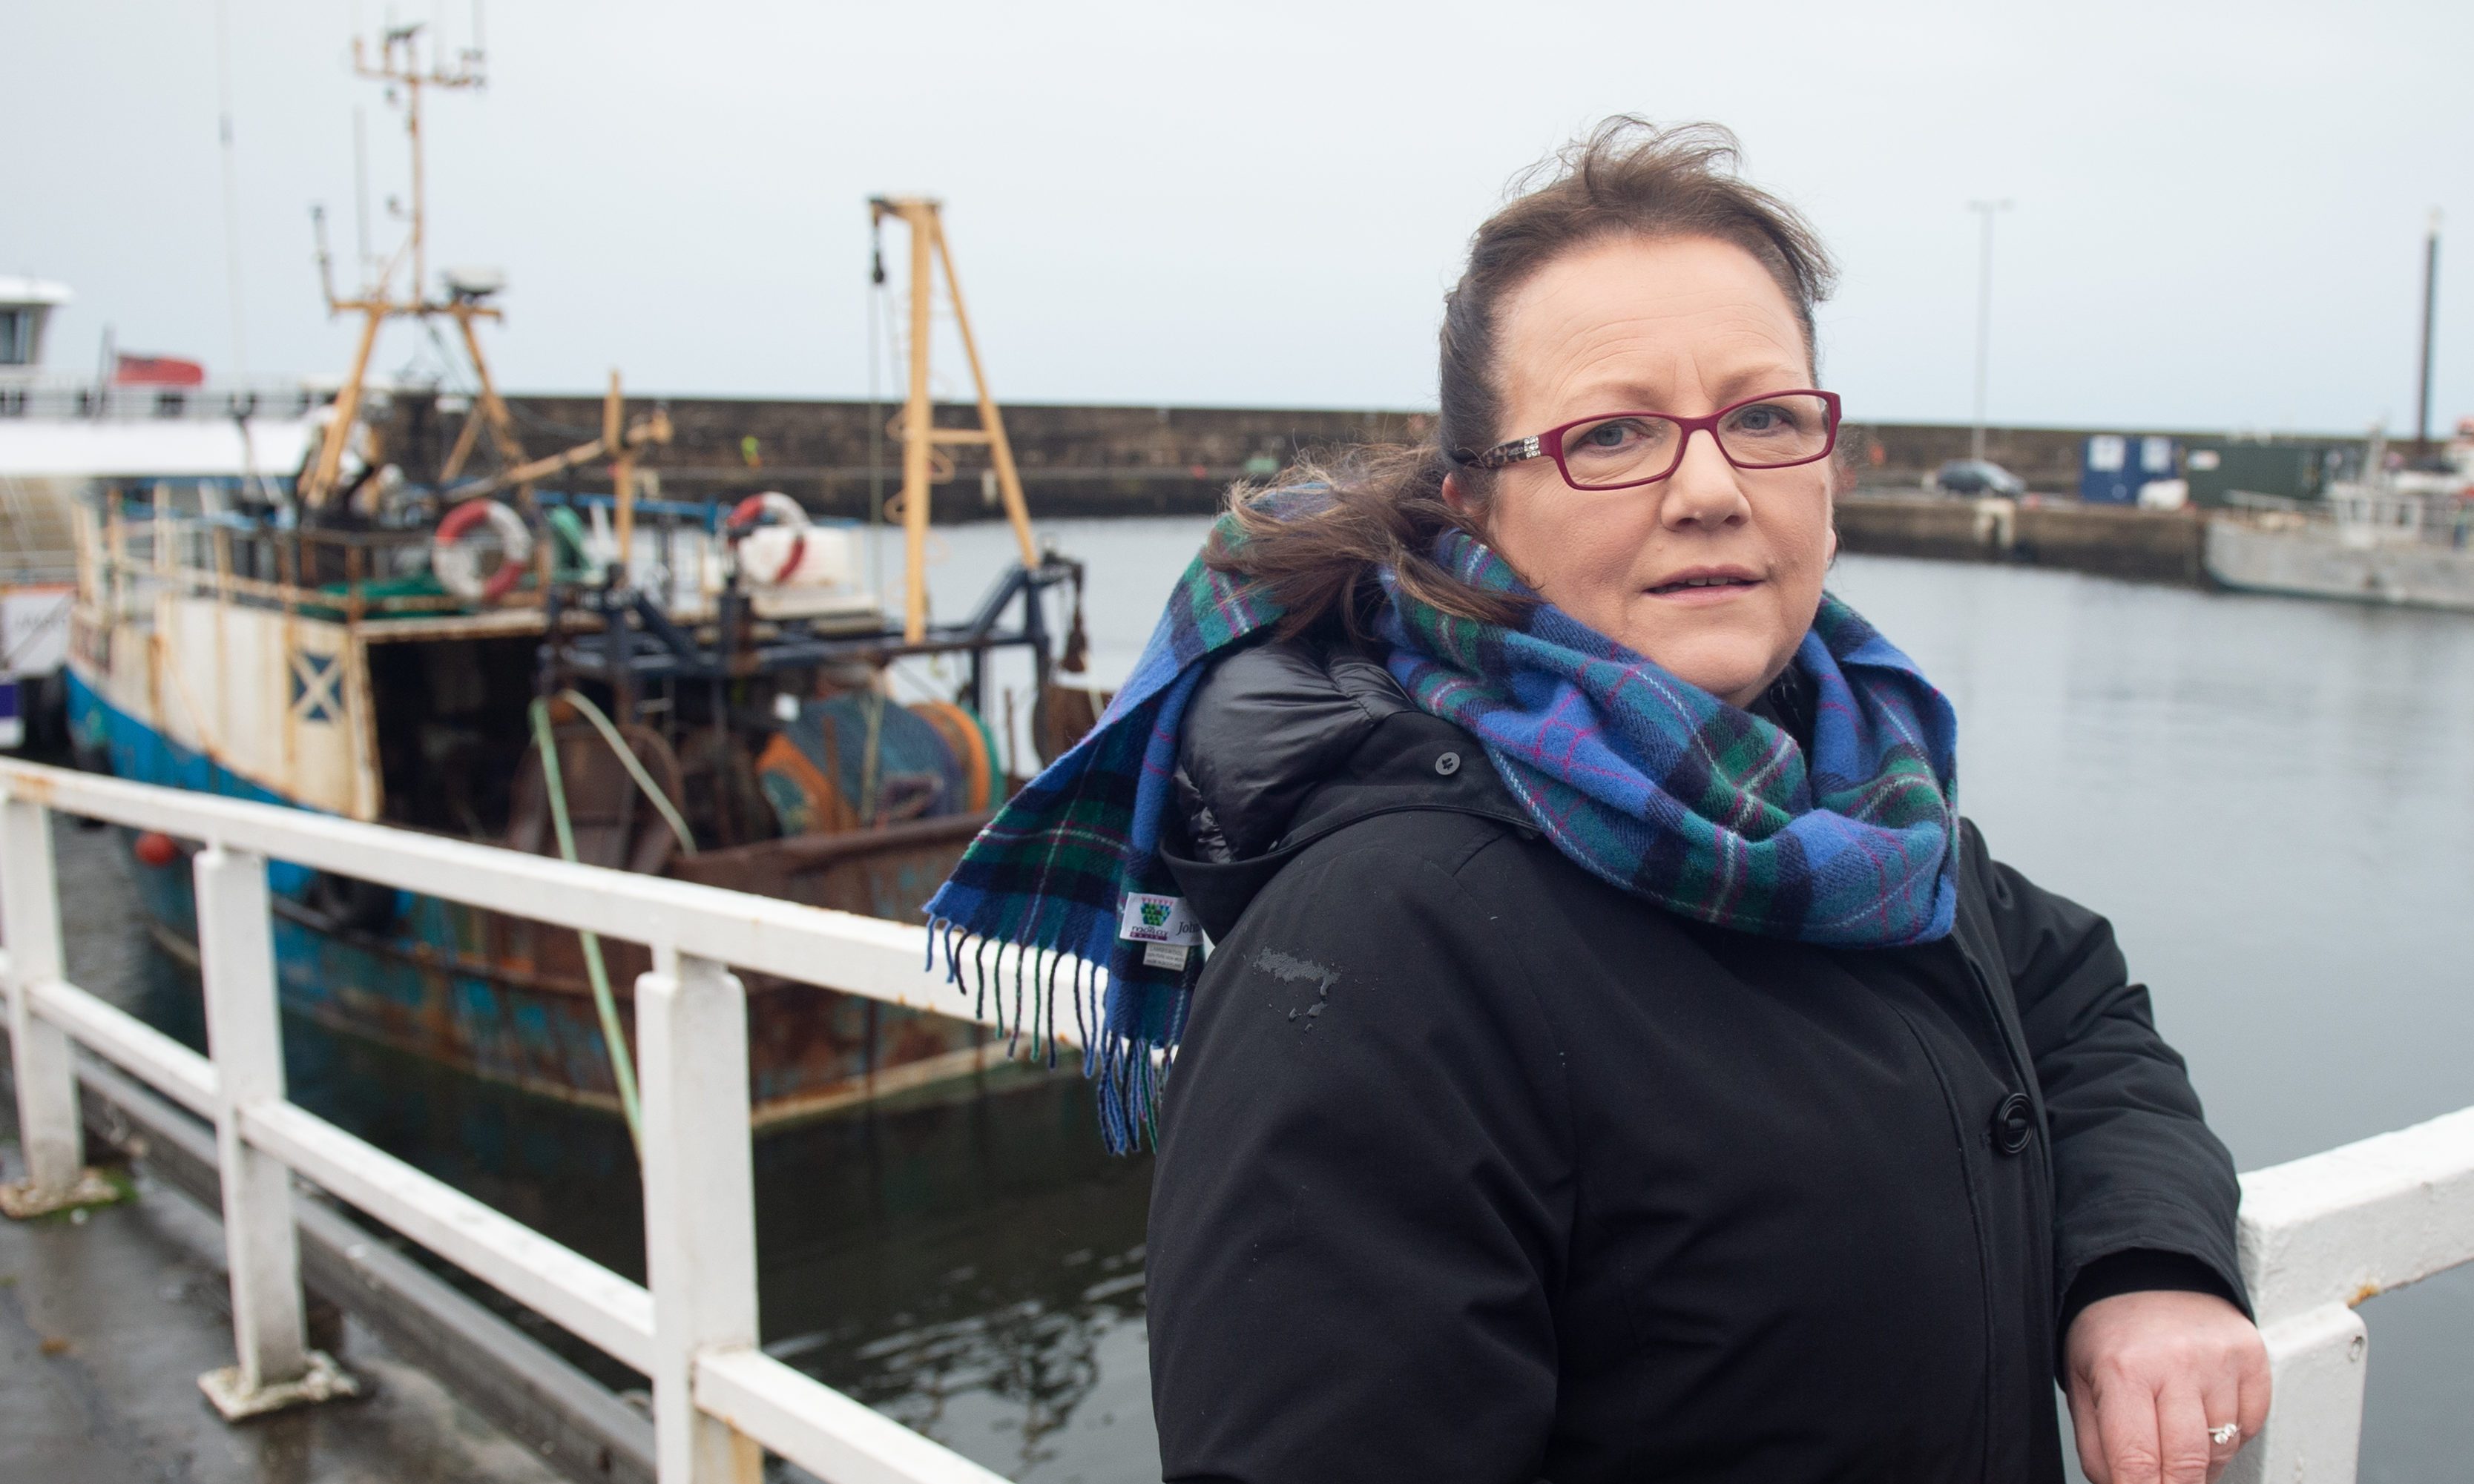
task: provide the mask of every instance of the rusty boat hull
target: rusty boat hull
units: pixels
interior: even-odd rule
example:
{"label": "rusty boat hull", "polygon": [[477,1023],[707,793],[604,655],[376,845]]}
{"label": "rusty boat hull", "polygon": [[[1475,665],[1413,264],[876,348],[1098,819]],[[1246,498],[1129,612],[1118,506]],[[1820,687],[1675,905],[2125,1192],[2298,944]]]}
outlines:
{"label": "rusty boat hull", "polygon": [[[279,990],[283,1008],[335,1032],[378,1042],[480,1078],[616,1114],[618,1105],[576,934],[505,913],[346,880],[283,862],[270,863]],[[756,973],[747,977],[753,1118],[760,1128],[1013,1067],[1006,1044],[976,1024]],[[916,921],[919,908],[954,865],[986,816],[967,815],[893,826],[882,830],[770,841],[675,860],[669,875],[888,919]],[[166,741],[72,680],[71,713],[82,733],[102,743],[116,776],[266,802],[288,802]],[[151,935],[173,956],[195,962],[196,917],[187,859],[153,867],[131,856]],[[606,941],[602,946],[621,1022],[633,1039],[632,986],[650,959],[642,945]]]}

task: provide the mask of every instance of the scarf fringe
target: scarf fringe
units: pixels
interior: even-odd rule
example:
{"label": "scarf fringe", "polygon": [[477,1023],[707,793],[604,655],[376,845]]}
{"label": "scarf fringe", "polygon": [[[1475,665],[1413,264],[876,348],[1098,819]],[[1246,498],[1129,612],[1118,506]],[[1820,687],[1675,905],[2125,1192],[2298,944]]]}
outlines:
{"label": "scarf fringe", "polygon": [[[1060,966],[1082,1055],[1082,1073],[1095,1087],[1104,1139],[1112,1153],[1128,1154],[1156,1141],[1159,1102],[1184,1029],[1202,955],[1200,948],[1189,954],[1162,1045],[1109,1025],[1103,965],[1075,950],[1036,936],[1028,941],[974,932],[954,919],[939,917],[929,922],[925,968],[933,972],[941,954],[947,982],[972,999],[975,1014],[984,1024],[993,1000],[997,1035],[1006,1038],[1007,1060],[1024,1060],[1023,1039],[1030,1036],[1029,1061],[1057,1065],[1056,1005]],[[1014,949],[1009,979],[1005,956],[1007,945]]]}

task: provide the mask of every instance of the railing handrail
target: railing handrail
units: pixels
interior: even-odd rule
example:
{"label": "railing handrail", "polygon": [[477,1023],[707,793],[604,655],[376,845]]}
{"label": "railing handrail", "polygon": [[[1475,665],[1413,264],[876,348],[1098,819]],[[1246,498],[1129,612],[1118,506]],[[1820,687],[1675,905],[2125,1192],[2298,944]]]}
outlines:
{"label": "railing handrail", "polygon": [[93,383],[64,387],[0,380],[0,421],[73,421],[109,424],[227,420],[241,417],[271,422],[296,421],[313,416],[328,398],[316,389],[286,385],[234,388],[217,385],[184,387],[133,385],[97,389]]}
{"label": "railing handrail", "polygon": [[2474,1107],[2244,1175],[2240,1240],[2253,1307],[2265,1326],[2335,1303],[2348,1306],[2474,1259]]}
{"label": "railing handrail", "polygon": [[[993,1484],[998,1475],[768,1356],[758,1347],[744,993],[728,964],[969,1018],[972,1006],[927,972],[925,929],[268,805],[0,759],[0,993],[5,993],[32,1185],[82,1161],[70,1048],[83,1047],[216,1123],[225,1151],[224,1202],[239,1367],[207,1379],[210,1397],[278,1387],[305,1362],[287,1181],[296,1176],[323,1188],[653,1379],[657,1476],[666,1484],[757,1484],[764,1447],[838,1484]],[[654,946],[655,969],[637,982],[638,1037],[648,1108],[644,1159],[649,1281],[638,1285],[306,1111],[282,1094],[266,860],[285,860]],[[210,1055],[203,1056],[65,980],[49,851],[52,809],[206,842],[198,857],[200,966],[206,983]]]}
{"label": "railing handrail", "polygon": [[625,942],[667,945],[686,954],[916,1009],[968,1018],[968,1001],[926,967],[929,939],[924,927],[692,883],[583,864],[283,806],[130,781],[40,764],[0,759],[0,795],[90,818],[227,847],[466,904],[503,909],[521,900],[521,916]]}
{"label": "railing handrail", "polygon": [[2238,1236],[2244,1279],[2269,1352],[2275,1390],[2268,1429],[2235,1458],[2224,1484],[2305,1479],[2348,1484],[2357,1476],[2369,1332],[2356,1306],[2381,1293],[2474,1260],[2474,1107],[2243,1175]]}
{"label": "railing handrail", "polygon": [[[35,1040],[54,1034],[90,1049],[225,1129],[228,1142],[323,1186],[653,1378],[661,1478],[667,1484],[753,1479],[751,1439],[833,1480],[986,1484],[997,1476],[763,1353],[755,1345],[752,1188],[748,1168],[744,1000],[730,965],[967,1019],[973,1007],[927,969],[925,929],[714,888],[598,868],[291,809],[0,759],[0,903],[10,943],[0,953],[31,1164],[38,1145],[27,1089],[49,1076]],[[213,1026],[240,1024],[232,982],[252,993],[272,1040],[274,991],[262,861],[279,859],[654,946],[655,969],[638,982],[640,1049],[648,1095],[646,1167],[649,1284],[634,1284],[274,1094],[236,1102],[222,1076],[226,1056],[265,1056],[265,1044],[221,1045]],[[2352,1480],[2359,1449],[2366,1333],[2355,1304],[2474,1258],[2474,1108],[2243,1176],[2241,1263],[2274,1367],[2276,1394],[2268,1429],[2237,1458],[2228,1480]],[[214,1056],[201,1056],[66,981],[60,969],[47,809],[201,840],[201,945]],[[261,936],[233,945],[234,919],[253,913]],[[234,1252],[235,1323],[241,1324],[242,1254]],[[234,1199],[227,1173],[227,1229],[236,1242]]]}

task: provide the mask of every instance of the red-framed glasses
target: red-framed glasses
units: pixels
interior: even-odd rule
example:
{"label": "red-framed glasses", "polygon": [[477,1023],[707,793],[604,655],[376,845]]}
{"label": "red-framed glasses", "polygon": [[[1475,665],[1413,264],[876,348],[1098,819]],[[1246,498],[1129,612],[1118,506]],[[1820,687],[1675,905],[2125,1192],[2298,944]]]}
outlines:
{"label": "red-framed glasses", "polygon": [[1670,477],[1679,467],[1691,433],[1707,431],[1731,465],[1748,470],[1784,468],[1817,462],[1834,451],[1841,404],[1837,394],[1808,389],[1767,394],[1738,401],[1705,417],[1692,418],[1659,412],[1624,412],[1588,417],[1473,454],[1454,451],[1450,457],[1467,467],[1494,468],[1541,456],[1553,459],[1567,486],[1584,491],[1614,490],[1652,483]]}

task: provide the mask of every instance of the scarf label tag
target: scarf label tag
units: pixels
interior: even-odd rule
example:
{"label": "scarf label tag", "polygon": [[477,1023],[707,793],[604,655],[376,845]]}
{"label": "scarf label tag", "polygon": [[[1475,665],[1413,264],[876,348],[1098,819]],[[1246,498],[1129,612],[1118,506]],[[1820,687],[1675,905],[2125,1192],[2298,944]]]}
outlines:
{"label": "scarf label tag", "polygon": [[1198,945],[1201,941],[1201,928],[1181,897],[1128,893],[1121,904],[1120,939],[1154,945]]}

